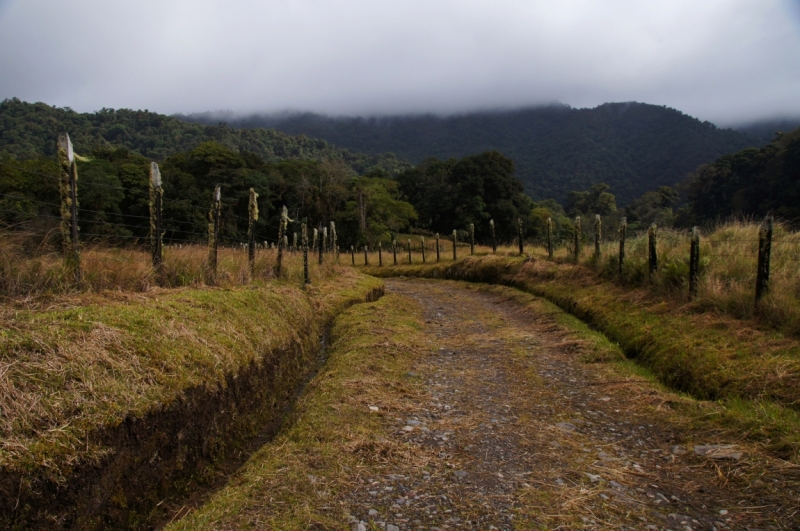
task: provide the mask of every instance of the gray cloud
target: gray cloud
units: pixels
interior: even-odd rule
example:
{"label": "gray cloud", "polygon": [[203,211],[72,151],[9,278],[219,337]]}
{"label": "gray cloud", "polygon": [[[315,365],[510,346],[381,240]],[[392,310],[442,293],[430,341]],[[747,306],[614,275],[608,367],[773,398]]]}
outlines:
{"label": "gray cloud", "polygon": [[0,0],[0,98],[13,96],[87,111],[107,107],[145,108],[166,113],[227,109],[235,112],[305,110],[335,114],[382,114],[402,112],[457,112],[480,108],[505,108],[558,101],[578,107],[633,100],[670,106],[718,124],[778,115],[800,115],[800,8],[797,0],[563,0],[558,2],[522,0],[390,0],[139,0],[133,3],[104,0]]}

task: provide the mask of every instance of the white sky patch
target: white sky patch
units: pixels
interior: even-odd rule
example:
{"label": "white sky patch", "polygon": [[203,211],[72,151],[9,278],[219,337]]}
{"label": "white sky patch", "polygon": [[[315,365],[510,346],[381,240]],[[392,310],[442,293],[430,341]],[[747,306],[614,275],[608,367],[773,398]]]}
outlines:
{"label": "white sky patch", "polygon": [[510,108],[558,101],[578,107],[593,106],[609,101],[639,101],[670,106],[692,115],[720,123],[800,113],[800,11],[797,0],[567,0],[554,1],[504,0],[485,1],[463,0],[138,0],[134,3],[103,0],[0,0],[0,98],[15,97],[88,111],[104,108],[144,108],[165,113],[218,110],[275,112],[289,109],[338,114],[385,114],[411,112],[454,113],[480,108]]}

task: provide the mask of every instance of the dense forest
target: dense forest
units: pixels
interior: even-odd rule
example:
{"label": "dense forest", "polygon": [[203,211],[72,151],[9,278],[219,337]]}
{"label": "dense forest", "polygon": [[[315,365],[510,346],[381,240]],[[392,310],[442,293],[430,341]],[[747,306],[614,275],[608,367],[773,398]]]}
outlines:
{"label": "dense forest", "polygon": [[740,132],[718,128],[669,108],[641,103],[608,103],[592,109],[574,109],[563,105],[499,112],[479,112],[444,118],[428,115],[369,118],[331,118],[312,114],[236,117],[210,113],[181,117],[203,123],[217,123],[222,119],[234,127],[271,127],[290,134],[302,134],[325,139],[335,145],[373,154],[390,151],[417,164],[431,156],[444,160],[492,150],[499,151],[514,161],[517,175],[533,199],[555,198],[561,202],[566,201],[570,191],[585,190],[600,182],[608,183],[622,204],[660,186],[674,186],[700,165],[714,160],[722,155],[762,144]]}
{"label": "dense forest", "polygon": [[94,113],[78,113],[68,108],[59,108],[40,103],[27,103],[14,98],[0,102],[0,153],[17,158],[32,158],[55,155],[58,134],[68,131],[78,152],[88,153],[96,149],[122,147],[154,160],[161,160],[180,152],[186,152],[205,142],[213,141],[234,150],[254,153],[269,163],[289,159],[342,161],[360,174],[377,167],[393,175],[411,166],[390,153],[367,155],[333,147],[324,140],[289,135],[268,129],[235,129],[222,125],[208,126],[185,122],[172,117],[147,111],[103,109]]}

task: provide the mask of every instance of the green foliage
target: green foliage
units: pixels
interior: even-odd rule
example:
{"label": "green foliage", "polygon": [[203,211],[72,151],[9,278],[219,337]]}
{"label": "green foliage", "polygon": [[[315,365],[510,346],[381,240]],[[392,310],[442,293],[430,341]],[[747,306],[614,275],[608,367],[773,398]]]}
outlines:
{"label": "green foliage", "polygon": [[[479,112],[442,118],[430,115],[371,118],[331,118],[310,114],[274,117],[256,116],[228,120],[235,127],[268,126],[290,134],[302,134],[325,139],[335,145],[373,154],[389,151],[420,165],[429,157],[446,160],[494,149],[515,161],[516,173],[533,199],[552,197],[564,202],[571,190],[585,190],[600,181],[609,184],[621,205],[659,186],[673,186],[700,165],[728,153],[758,144],[758,140],[736,131],[716,127],[666,107],[630,102],[605,104],[593,109],[575,109],[561,105],[501,112]],[[216,123],[216,118],[209,115],[196,115],[185,118],[205,123]]]}
{"label": "green foliage", "polygon": [[739,215],[760,217],[771,214],[792,222],[800,219],[800,128],[790,133],[779,134],[773,142],[759,149],[753,148],[722,157],[713,163],[702,166],[686,181],[685,186],[688,192],[688,207],[680,214],[680,224],[686,226]]}

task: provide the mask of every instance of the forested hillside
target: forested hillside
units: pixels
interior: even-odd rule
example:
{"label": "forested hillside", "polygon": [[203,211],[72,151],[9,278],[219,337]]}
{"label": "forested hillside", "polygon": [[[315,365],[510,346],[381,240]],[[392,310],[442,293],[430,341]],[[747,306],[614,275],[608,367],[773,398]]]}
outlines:
{"label": "forested hillside", "polygon": [[58,133],[68,132],[78,153],[87,153],[99,148],[124,147],[141,155],[156,160],[162,160],[177,153],[191,150],[204,142],[213,141],[238,151],[254,153],[266,161],[275,162],[286,159],[329,160],[342,161],[360,173],[377,166],[393,175],[411,166],[391,154],[367,155],[333,147],[323,140],[301,136],[292,136],[269,129],[234,129],[224,126],[211,126],[189,123],[168,116],[146,111],[103,109],[94,113],[78,113],[68,108],[59,108],[40,103],[27,103],[14,98],[0,102],[0,153],[19,158],[32,158],[55,153]]}
{"label": "forested hillside", "polygon": [[338,146],[373,154],[390,151],[417,164],[432,156],[443,160],[495,149],[514,161],[518,177],[523,181],[526,191],[535,199],[555,198],[563,202],[570,191],[587,189],[599,182],[608,183],[622,204],[660,186],[673,186],[701,164],[710,162],[722,155],[757,145],[757,141],[740,132],[720,129],[708,122],[702,122],[671,108],[639,103],[608,103],[592,109],[576,109],[560,105],[500,112],[480,112],[444,118],[428,115],[369,118],[331,118],[312,114],[236,117],[210,113],[181,118],[204,123],[218,123],[222,118],[232,127],[272,127],[290,134],[303,134],[324,139]]}

